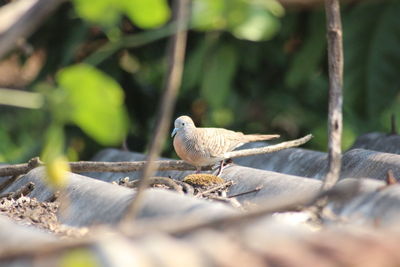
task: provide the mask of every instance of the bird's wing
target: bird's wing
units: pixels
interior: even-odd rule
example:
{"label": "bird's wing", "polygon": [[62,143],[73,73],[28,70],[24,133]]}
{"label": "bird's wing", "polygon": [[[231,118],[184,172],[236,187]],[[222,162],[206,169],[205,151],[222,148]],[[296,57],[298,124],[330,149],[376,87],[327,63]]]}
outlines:
{"label": "bird's wing", "polygon": [[204,149],[206,153],[213,157],[223,157],[224,153],[229,152],[233,150],[244,143],[242,139],[243,134],[239,132],[236,132],[229,130],[221,128],[197,128],[197,133],[199,144]]}

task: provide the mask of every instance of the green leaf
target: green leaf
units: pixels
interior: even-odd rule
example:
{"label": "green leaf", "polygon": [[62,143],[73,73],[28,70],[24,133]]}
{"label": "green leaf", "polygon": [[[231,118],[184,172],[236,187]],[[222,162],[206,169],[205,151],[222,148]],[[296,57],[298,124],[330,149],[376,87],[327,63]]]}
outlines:
{"label": "green leaf", "polygon": [[234,47],[228,44],[220,45],[210,58],[205,67],[204,71],[204,75],[201,87],[201,92],[204,97],[207,101],[213,108],[217,108],[224,104],[228,97],[231,86],[232,81],[237,68],[237,60],[238,62],[237,54],[238,54]]}
{"label": "green leaf", "polygon": [[121,0],[121,7],[122,9],[132,21],[134,23],[138,26],[144,29],[159,27],[166,23],[170,17],[170,10],[168,4],[166,0]]}
{"label": "green leaf", "polygon": [[325,17],[323,13],[319,12],[317,13],[313,13],[309,20],[308,27],[308,31],[307,38],[300,49],[295,55],[291,62],[289,70],[285,78],[285,81],[288,86],[294,88],[309,80],[313,74],[319,71],[318,69],[325,54],[326,45],[325,32]]}
{"label": "green leaf", "polygon": [[223,16],[224,11],[225,7],[225,0],[192,0],[192,11],[191,22],[194,27],[199,30],[213,30],[226,28],[225,27],[227,23],[226,20]]}
{"label": "green leaf", "polygon": [[275,0],[248,1],[240,0],[231,0],[227,1],[221,0],[193,0],[192,23],[193,27],[199,30],[229,30],[236,38],[254,41],[258,41],[270,39],[277,31],[280,25],[277,18],[283,15],[284,11],[283,7]]}
{"label": "green leaf", "polygon": [[47,129],[45,141],[45,145],[41,154],[41,157],[43,161],[48,162],[59,156],[63,155],[64,149],[64,143],[65,139],[63,129],[63,124],[54,123]]}
{"label": "green leaf", "polygon": [[125,13],[131,20],[135,24],[140,27],[145,29],[158,27],[166,23],[170,17],[170,10],[166,0],[121,0],[117,1],[113,0],[73,0],[76,12],[80,17],[93,23],[97,23],[103,26],[110,27],[118,23],[121,12]]}
{"label": "green leaf", "polygon": [[93,23],[97,23],[104,26],[111,26],[115,24],[119,20],[120,16],[119,11],[120,7],[118,1],[110,0],[73,0],[75,10],[80,17]]}
{"label": "green leaf", "polygon": [[[242,15],[244,18],[242,22],[238,24],[231,26],[231,30],[234,36],[238,38],[253,41],[258,41],[267,40],[271,38],[278,30],[280,25],[278,19],[274,16],[266,9],[264,9],[257,5],[249,5],[246,10],[245,8],[240,11],[247,13]],[[235,15],[236,14],[239,10],[235,11]]]}
{"label": "green leaf", "polygon": [[67,93],[67,100],[71,108],[70,120],[76,124],[90,136],[103,145],[114,145],[120,142],[125,136],[127,129],[127,115],[123,103],[123,91],[118,84],[110,77],[89,65],[83,64],[79,64],[64,69],[57,75],[57,79],[60,85]]}

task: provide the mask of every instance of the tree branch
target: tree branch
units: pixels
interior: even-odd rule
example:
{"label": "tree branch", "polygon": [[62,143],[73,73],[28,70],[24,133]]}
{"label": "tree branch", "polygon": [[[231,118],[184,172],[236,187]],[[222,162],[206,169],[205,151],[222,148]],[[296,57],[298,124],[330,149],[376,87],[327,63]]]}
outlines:
{"label": "tree branch", "polygon": [[121,227],[128,226],[129,228],[129,220],[135,217],[140,207],[144,191],[148,186],[147,178],[151,176],[157,168],[155,161],[160,153],[167,134],[172,117],[173,109],[175,105],[177,93],[181,84],[186,46],[187,33],[186,26],[188,21],[189,7],[189,0],[177,0],[172,3],[174,4],[173,8],[176,24],[176,34],[171,38],[168,57],[168,73],[166,78],[166,82],[164,86],[164,93],[157,118],[156,129],[152,140],[147,158],[147,162],[144,168],[142,176],[139,183],[137,193],[129,206],[125,215],[121,222]]}
{"label": "tree branch", "polygon": [[325,0],[325,5],[327,25],[328,54],[329,72],[329,105],[328,130],[329,134],[328,153],[328,172],[325,178],[322,188],[325,190],[331,188],[336,183],[339,178],[341,165],[341,146],[342,124],[342,94],[343,72],[343,61],[342,38],[342,31],[340,11],[339,0]]}
{"label": "tree branch", "polygon": [[284,142],[274,145],[258,148],[248,149],[238,150],[226,153],[224,155],[225,158],[233,158],[242,157],[261,154],[270,153],[289,148],[299,146],[307,142],[311,139],[313,138],[312,134],[309,134],[301,138],[289,141]]}
{"label": "tree branch", "polygon": [[[102,162],[82,161],[77,162],[71,162],[69,163],[71,171],[75,173],[94,172],[128,172],[139,171],[143,169],[147,161],[123,162]],[[181,160],[164,160],[160,161],[155,161],[158,166],[157,170],[163,171],[176,170],[196,170],[195,167]],[[33,168],[27,163],[22,164],[8,165],[0,167],[0,177],[8,176],[12,176],[24,174],[28,172]],[[211,170],[211,167],[209,167],[204,170]],[[42,164],[35,166],[36,167],[44,165]]]}

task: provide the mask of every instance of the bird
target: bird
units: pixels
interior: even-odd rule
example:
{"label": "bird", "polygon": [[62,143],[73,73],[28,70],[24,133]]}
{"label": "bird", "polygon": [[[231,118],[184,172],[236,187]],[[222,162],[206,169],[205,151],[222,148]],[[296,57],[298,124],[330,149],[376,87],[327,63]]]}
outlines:
{"label": "bird", "polygon": [[245,134],[222,128],[210,128],[196,127],[192,119],[188,116],[179,116],[174,123],[174,128],[171,134],[175,151],[182,160],[196,167],[197,173],[201,171],[201,167],[214,165],[219,162],[221,162],[220,170],[218,174],[222,171],[223,163],[226,158],[225,153],[229,152],[246,143],[273,139],[279,137],[279,135],[251,134]]}

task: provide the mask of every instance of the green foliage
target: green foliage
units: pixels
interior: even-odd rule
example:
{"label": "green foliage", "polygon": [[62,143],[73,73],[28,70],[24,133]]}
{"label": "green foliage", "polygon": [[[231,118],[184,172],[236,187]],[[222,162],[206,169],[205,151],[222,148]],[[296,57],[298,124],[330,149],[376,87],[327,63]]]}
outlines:
{"label": "green foliage", "polygon": [[284,10],[280,4],[274,0],[262,0],[256,1],[232,0],[228,1],[224,0],[194,0],[193,4],[192,21],[194,28],[206,31],[213,30],[226,30],[231,32],[236,38],[254,41],[258,41],[270,39],[276,33],[279,28],[279,22],[278,18],[284,14]]}
{"label": "green foliage", "polygon": [[57,75],[57,79],[62,89],[66,91],[66,99],[71,109],[70,120],[80,127],[90,136],[102,144],[107,145],[111,145],[118,144],[125,136],[127,128],[127,117],[123,103],[123,92],[117,82],[108,76],[89,65],[79,64],[64,69]]}
{"label": "green foliage", "polygon": [[93,23],[96,23],[106,27],[111,27],[118,23],[120,19],[121,13],[127,15],[131,20],[134,23],[138,26],[144,29],[158,27],[166,23],[170,16],[170,10],[167,4],[166,0],[121,0],[117,1],[113,0],[73,0],[77,14],[81,17]]}
{"label": "green foliage", "polygon": [[121,2],[126,13],[131,20],[133,22],[142,28],[151,28],[158,27],[162,25],[169,19],[170,15],[170,11],[166,0],[125,0]]}
{"label": "green foliage", "polygon": [[47,128],[46,139],[46,143],[43,149],[41,156],[40,156],[43,161],[47,162],[52,161],[52,159],[56,158],[64,154],[64,146],[65,138],[63,129],[63,125],[59,125],[59,124],[54,123]]}

